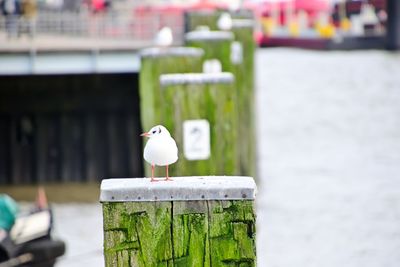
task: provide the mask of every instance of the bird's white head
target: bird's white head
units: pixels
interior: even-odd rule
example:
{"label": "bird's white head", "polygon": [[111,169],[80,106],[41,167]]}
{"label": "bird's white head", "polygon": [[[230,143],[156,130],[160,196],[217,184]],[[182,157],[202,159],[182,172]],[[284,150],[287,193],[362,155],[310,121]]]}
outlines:
{"label": "bird's white head", "polygon": [[155,136],[170,136],[170,134],[168,130],[163,126],[162,125],[158,125],[151,128],[150,131],[141,134],[141,136],[142,136],[151,138]]}

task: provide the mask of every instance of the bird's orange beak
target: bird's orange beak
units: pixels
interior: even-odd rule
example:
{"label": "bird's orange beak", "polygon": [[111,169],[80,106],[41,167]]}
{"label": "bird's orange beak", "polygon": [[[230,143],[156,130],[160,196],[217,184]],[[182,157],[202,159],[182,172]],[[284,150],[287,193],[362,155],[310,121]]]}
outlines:
{"label": "bird's orange beak", "polygon": [[143,133],[139,136],[148,137],[151,135],[147,132]]}

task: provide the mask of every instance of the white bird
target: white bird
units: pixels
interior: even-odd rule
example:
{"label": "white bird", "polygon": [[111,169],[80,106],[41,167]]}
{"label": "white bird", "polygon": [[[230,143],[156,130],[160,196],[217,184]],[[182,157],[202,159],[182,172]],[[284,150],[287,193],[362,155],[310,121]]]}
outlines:
{"label": "white bird", "polygon": [[155,38],[155,42],[156,46],[163,47],[167,47],[172,45],[173,43],[173,36],[171,28],[167,27],[163,27],[157,34]]}
{"label": "white bird", "polygon": [[163,125],[158,125],[153,127],[150,131],[142,134],[141,135],[149,138],[144,149],[144,158],[147,162],[151,164],[152,170],[151,182],[157,181],[159,180],[154,179],[154,173],[155,165],[160,166],[166,166],[166,181],[172,180],[168,174],[168,165],[175,163],[178,159],[178,149],[175,140],[171,136],[169,132]]}
{"label": "white bird", "polygon": [[218,19],[217,24],[217,25],[219,29],[224,31],[228,31],[232,29],[232,24],[233,24],[231,15],[229,13],[225,12],[223,13],[222,13]]}

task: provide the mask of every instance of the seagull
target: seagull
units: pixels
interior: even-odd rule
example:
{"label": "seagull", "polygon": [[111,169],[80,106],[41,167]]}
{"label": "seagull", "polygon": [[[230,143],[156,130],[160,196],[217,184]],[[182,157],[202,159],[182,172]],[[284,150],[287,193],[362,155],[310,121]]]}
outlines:
{"label": "seagull", "polygon": [[169,132],[165,127],[161,125],[154,126],[149,132],[142,133],[141,136],[148,137],[149,139],[145,146],[143,156],[146,161],[151,164],[152,169],[151,182],[159,181],[154,178],[154,173],[155,165],[160,166],[166,166],[166,176],[165,181],[172,181],[168,174],[168,165],[175,163],[178,159],[178,149],[175,140],[171,136]]}
{"label": "seagull", "polygon": [[231,15],[229,13],[225,12],[223,13],[222,13],[218,19],[217,24],[217,25],[219,29],[224,31],[228,31],[232,29],[232,24],[233,24]]}
{"label": "seagull", "polygon": [[163,47],[168,47],[172,45],[173,43],[173,37],[171,28],[167,27],[163,27],[157,34],[155,38],[155,42],[156,46]]}

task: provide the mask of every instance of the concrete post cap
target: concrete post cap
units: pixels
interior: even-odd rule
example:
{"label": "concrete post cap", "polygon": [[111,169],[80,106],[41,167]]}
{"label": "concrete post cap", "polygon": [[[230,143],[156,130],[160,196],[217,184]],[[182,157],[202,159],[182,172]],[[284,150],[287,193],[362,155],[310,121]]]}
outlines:
{"label": "concrete post cap", "polygon": [[189,176],[187,177],[172,177],[173,181],[165,181],[161,180],[157,182],[150,182],[150,178],[133,178],[103,179],[101,185],[100,202],[131,202],[154,201],[178,201],[201,200],[254,200],[256,195],[257,187],[252,177],[238,176]]}
{"label": "concrete post cap", "polygon": [[238,28],[253,28],[255,24],[253,19],[233,19],[232,22],[232,27],[233,29]]}
{"label": "concrete post cap", "polygon": [[185,35],[185,39],[188,41],[218,41],[229,40],[227,41],[233,40],[234,36],[232,32],[222,31],[191,31],[193,32],[189,32]]}
{"label": "concrete post cap", "polygon": [[192,57],[199,57],[203,56],[204,52],[203,49],[199,48],[189,47],[152,47],[150,48],[146,48],[141,50],[140,52],[140,56],[143,57],[153,57],[151,58],[164,57],[170,56],[181,57],[185,56]]}
{"label": "concrete post cap", "polygon": [[163,86],[177,85],[188,84],[217,84],[226,83],[230,84],[234,82],[234,74],[226,72],[222,72],[220,73],[196,73],[174,74],[164,74],[160,76],[160,85]]}

